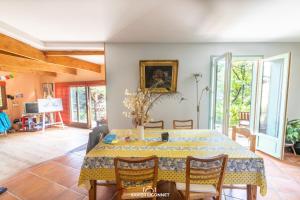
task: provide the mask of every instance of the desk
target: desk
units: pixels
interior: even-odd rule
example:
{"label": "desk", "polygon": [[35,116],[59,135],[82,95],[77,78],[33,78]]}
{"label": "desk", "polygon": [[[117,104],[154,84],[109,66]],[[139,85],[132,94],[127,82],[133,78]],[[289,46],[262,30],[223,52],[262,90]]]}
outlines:
{"label": "desk", "polygon": [[[226,136],[210,130],[145,130],[145,141],[139,141],[127,142],[121,140],[115,145],[100,143],[85,156],[81,170],[79,180],[79,186],[83,186],[89,189],[95,189],[95,180],[115,180],[113,160],[115,156],[128,157],[142,157],[154,155],[159,156],[159,166],[158,179],[163,180],[185,183],[185,161],[187,156],[206,157],[222,154],[227,154],[229,158],[224,181],[224,184],[243,184],[247,185],[248,199],[256,199],[256,187],[259,186],[261,195],[265,195],[267,191],[264,164],[263,159],[230,139]],[[123,138],[129,135],[137,137],[136,130],[124,129],[122,130],[113,130],[112,132],[117,134],[118,138]],[[161,132],[169,132],[169,142],[160,142]],[[91,195],[95,191],[90,191]]]}

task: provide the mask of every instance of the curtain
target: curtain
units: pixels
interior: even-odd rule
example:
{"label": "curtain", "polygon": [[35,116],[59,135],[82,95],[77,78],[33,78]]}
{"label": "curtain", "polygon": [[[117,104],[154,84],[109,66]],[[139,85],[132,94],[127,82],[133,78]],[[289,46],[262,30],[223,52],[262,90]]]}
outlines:
{"label": "curtain", "polygon": [[[57,98],[61,98],[62,100],[63,107],[63,111],[61,113],[62,119],[65,124],[70,124],[70,91],[70,87],[67,86],[62,84],[55,84],[55,97]],[[59,119],[57,115],[56,117],[57,121]]]}

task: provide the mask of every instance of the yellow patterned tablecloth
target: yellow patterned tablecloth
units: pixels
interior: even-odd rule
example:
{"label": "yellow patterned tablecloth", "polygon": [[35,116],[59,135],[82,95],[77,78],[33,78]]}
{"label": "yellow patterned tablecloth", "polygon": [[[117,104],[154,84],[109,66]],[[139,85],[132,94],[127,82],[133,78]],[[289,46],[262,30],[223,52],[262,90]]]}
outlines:
{"label": "yellow patterned tablecloth", "polygon": [[[112,130],[112,132],[118,135],[119,142],[115,144],[105,144],[101,142],[85,156],[81,170],[79,180],[79,186],[90,187],[89,180],[115,180],[114,168],[113,161],[114,157],[142,157],[154,155],[159,156],[159,168],[158,179],[179,182],[185,182],[185,160],[187,156],[206,157],[222,154],[227,154],[229,158],[228,164],[225,177],[224,184],[249,184],[259,186],[261,195],[265,195],[267,191],[263,159],[245,148],[236,143],[224,135],[218,133],[210,130],[145,130],[145,140],[141,141],[135,141],[127,142],[122,139],[128,136],[137,137],[136,131],[129,129]],[[161,142],[161,132],[169,132],[169,142]]]}

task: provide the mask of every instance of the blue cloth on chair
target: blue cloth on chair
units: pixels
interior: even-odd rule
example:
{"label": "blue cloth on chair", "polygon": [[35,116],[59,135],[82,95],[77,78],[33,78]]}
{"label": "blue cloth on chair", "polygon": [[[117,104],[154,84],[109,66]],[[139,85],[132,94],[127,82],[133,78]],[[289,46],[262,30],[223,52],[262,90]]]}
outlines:
{"label": "blue cloth on chair", "polygon": [[0,133],[4,133],[5,132],[11,128],[11,123],[8,116],[5,112],[0,112]]}

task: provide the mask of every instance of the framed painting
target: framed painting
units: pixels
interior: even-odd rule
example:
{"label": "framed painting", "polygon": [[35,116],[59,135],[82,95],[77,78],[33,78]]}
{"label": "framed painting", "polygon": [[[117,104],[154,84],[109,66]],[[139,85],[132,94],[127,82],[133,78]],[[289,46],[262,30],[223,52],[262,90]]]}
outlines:
{"label": "framed painting", "polygon": [[151,89],[150,90],[155,93],[167,93],[176,92],[177,88],[178,65],[178,60],[141,60],[140,63],[140,87],[143,91]]}
{"label": "framed painting", "polygon": [[5,83],[1,83],[0,81],[0,111],[8,109],[7,108],[7,99],[6,92]]}
{"label": "framed painting", "polygon": [[42,86],[43,98],[54,98],[54,83],[42,83]]}

